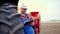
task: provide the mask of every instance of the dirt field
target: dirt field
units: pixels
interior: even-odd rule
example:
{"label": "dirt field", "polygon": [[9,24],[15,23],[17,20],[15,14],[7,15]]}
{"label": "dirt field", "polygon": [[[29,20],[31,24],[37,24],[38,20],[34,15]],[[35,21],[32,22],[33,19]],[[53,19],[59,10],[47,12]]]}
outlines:
{"label": "dirt field", "polygon": [[41,30],[40,34],[60,34],[60,23],[41,23]]}

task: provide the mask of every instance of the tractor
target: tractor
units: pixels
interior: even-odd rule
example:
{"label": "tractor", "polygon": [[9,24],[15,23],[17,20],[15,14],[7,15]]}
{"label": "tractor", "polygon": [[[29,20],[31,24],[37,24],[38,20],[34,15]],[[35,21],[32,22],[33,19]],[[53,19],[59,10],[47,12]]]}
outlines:
{"label": "tractor", "polygon": [[[18,13],[17,12],[17,5],[19,0],[0,0],[0,34],[24,34],[23,28],[24,26],[24,24],[20,23],[19,18],[20,18],[20,14]],[[40,17],[36,15],[39,15],[38,14],[38,12],[31,12],[30,16],[31,14],[31,16],[36,17],[37,16],[38,19],[37,18],[34,22],[34,28],[35,34],[40,32],[40,25],[39,20]],[[28,21],[27,23],[29,23]],[[39,18],[38,18],[38,17],[39,17]]]}
{"label": "tractor", "polygon": [[31,18],[35,18],[34,22],[34,26],[33,26],[35,34],[39,34],[40,32],[40,18],[41,20],[39,13],[40,12],[34,11],[36,12],[32,12],[29,14],[33,17]]}
{"label": "tractor", "polygon": [[20,15],[20,14],[17,13],[17,8],[18,0],[0,0],[0,34],[23,34],[24,32],[23,31],[23,27],[24,25],[20,23],[19,19]]}

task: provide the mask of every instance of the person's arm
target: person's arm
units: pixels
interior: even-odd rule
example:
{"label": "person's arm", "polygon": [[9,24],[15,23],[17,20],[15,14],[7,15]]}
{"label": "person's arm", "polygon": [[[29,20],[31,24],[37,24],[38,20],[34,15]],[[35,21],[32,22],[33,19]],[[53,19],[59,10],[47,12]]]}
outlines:
{"label": "person's arm", "polygon": [[29,17],[29,18],[31,22],[30,25],[33,26],[34,26],[34,20],[30,14]]}

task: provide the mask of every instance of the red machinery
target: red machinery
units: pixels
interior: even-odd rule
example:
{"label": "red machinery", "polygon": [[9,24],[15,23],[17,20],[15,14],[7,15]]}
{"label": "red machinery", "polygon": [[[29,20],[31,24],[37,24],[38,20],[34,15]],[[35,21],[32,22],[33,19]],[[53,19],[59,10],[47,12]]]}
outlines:
{"label": "red machinery", "polygon": [[40,32],[40,17],[39,12],[31,12],[30,15],[34,18],[36,18],[34,22],[34,28],[35,34],[39,34]]}

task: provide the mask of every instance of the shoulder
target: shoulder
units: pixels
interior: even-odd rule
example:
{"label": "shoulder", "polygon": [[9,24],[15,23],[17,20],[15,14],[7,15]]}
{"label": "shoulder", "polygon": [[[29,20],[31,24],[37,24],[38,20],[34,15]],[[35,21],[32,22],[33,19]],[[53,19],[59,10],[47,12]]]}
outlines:
{"label": "shoulder", "polygon": [[28,16],[32,16],[30,14],[26,14]]}
{"label": "shoulder", "polygon": [[32,19],[32,16],[30,14],[26,14],[27,16],[28,17],[30,18],[28,19]]}

